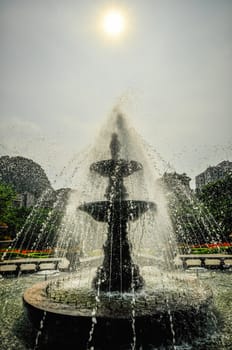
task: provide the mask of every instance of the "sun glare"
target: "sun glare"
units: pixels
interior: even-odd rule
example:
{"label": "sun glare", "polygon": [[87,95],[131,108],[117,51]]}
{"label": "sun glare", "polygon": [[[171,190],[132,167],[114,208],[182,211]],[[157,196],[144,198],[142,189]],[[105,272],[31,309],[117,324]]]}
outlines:
{"label": "sun glare", "polygon": [[105,33],[112,37],[116,37],[120,36],[123,32],[125,28],[125,20],[123,16],[120,12],[116,11],[111,11],[106,14],[105,15],[103,19],[103,28]]}

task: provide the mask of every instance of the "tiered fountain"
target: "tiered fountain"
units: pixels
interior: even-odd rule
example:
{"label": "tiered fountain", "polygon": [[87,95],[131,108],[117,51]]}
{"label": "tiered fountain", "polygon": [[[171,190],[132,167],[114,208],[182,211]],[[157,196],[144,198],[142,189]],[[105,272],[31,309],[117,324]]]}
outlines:
{"label": "tiered fountain", "polygon": [[[67,279],[41,283],[37,284],[26,290],[23,299],[29,317],[41,335],[41,342],[50,345],[63,343],[71,346],[76,345],[78,349],[119,349],[123,345],[125,349],[148,349],[151,344],[158,346],[174,346],[186,341],[190,342],[194,336],[201,336],[209,320],[208,311],[211,301],[211,292],[201,288],[195,280],[188,280],[183,276],[168,272],[162,274],[162,280],[155,279],[155,270],[149,269],[149,277],[140,273],[139,268],[132,260],[132,246],[128,239],[128,222],[136,220],[149,209],[156,210],[156,205],[152,202],[126,199],[128,195],[124,183],[124,178],[129,176],[143,168],[139,162],[120,158],[120,143],[117,134],[112,134],[110,145],[111,159],[99,161],[91,165],[90,170],[108,178],[109,182],[105,195],[106,200],[81,204],[78,209],[89,214],[97,221],[106,223],[108,227],[106,243],[103,248],[104,254],[102,265],[93,271],[92,278],[90,284],[88,278],[80,278],[78,272]],[[37,337],[37,346],[40,338]],[[83,270],[80,274],[85,275]]]}
{"label": "tiered fountain", "polygon": [[120,145],[117,134],[112,134],[112,139],[110,145],[112,159],[100,161],[91,165],[90,170],[99,173],[100,175],[109,177],[109,184],[106,190],[105,196],[108,201],[92,202],[78,207],[92,216],[96,220],[108,223],[108,235],[106,243],[104,247],[104,259],[103,264],[98,270],[97,275],[93,281],[93,287],[96,289],[100,288],[100,291],[109,292],[128,292],[140,290],[144,285],[144,281],[139,272],[138,266],[133,263],[131,256],[131,245],[128,240],[127,233],[127,224],[129,220],[136,220],[146,211],[150,208],[154,210],[154,203],[144,201],[126,200],[128,195],[125,187],[123,183],[123,178],[128,176],[137,171],[142,170],[142,165],[135,161],[127,161],[119,158]]}

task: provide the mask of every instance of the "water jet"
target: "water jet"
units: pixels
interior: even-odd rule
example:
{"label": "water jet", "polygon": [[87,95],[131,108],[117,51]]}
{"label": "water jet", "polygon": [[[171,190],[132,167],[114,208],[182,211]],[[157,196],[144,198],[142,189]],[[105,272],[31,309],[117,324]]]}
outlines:
{"label": "water jet", "polygon": [[[204,336],[205,329],[212,325],[211,318],[212,294],[210,289],[202,288],[196,279],[175,271],[159,271],[158,266],[144,266],[140,267],[133,261],[133,248],[128,236],[128,223],[136,221],[148,211],[160,210],[157,204],[152,201],[133,199],[127,199],[128,195],[124,180],[127,176],[132,178],[134,173],[143,171],[143,165],[137,161],[120,157],[121,144],[118,133],[112,133],[109,148],[111,158],[98,161],[90,164],[90,171],[109,180],[104,194],[105,200],[100,200],[82,203],[77,210],[87,213],[97,222],[103,222],[107,227],[107,237],[103,247],[103,260],[100,266],[91,270],[91,278],[88,272],[81,268],[70,277],[49,282],[47,281],[34,285],[26,290],[23,296],[24,305],[29,318],[41,334],[41,344],[52,345],[61,343],[83,349],[114,349],[119,349],[121,345],[134,349],[147,349],[151,346],[166,346],[174,349],[176,345],[187,342],[191,343],[192,339]],[[116,123],[119,127],[122,123],[122,117],[118,115]]]}

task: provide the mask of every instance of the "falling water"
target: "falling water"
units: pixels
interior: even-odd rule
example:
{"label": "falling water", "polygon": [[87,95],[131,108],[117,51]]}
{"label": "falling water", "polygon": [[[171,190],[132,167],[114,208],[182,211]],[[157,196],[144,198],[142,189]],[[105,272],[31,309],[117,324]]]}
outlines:
{"label": "falling water", "polygon": [[75,174],[72,172],[72,180],[71,187],[75,189],[71,192],[64,217],[59,230],[59,238],[57,246],[65,251],[70,247],[79,245],[82,255],[87,256],[93,254],[97,254],[101,255],[102,247],[105,240],[106,230],[105,224],[100,223],[96,224],[92,218],[86,216],[86,214],[77,210],[77,207],[84,202],[104,200],[105,189],[107,186],[107,179],[100,176],[89,171],[89,167],[93,162],[103,160],[109,158],[109,145],[112,133],[117,133],[122,146],[119,157],[128,160],[132,159],[143,164],[143,170],[125,178],[125,184],[130,199],[140,199],[153,202],[158,203],[158,209],[156,213],[150,212],[145,213],[141,220],[129,223],[129,236],[133,246],[133,255],[138,256],[146,253],[155,256],[160,265],[172,266],[172,259],[177,249],[171,223],[167,209],[167,205],[164,194],[159,182],[160,175],[155,167],[150,167],[150,161],[140,137],[133,128],[128,125],[128,121],[116,110],[112,114],[96,139],[94,144],[81,167],[77,167]]}
{"label": "falling water", "polygon": [[[154,309],[159,310],[162,316],[163,308],[167,309],[171,334],[171,345],[166,345],[171,349],[180,349],[181,345],[176,343],[176,332],[181,331],[175,328],[178,324],[175,314],[175,306],[180,305],[188,308],[190,304],[195,308],[210,295],[209,291],[204,289],[199,281],[189,276],[182,276],[175,268],[173,260],[178,251],[177,245],[169,213],[166,192],[160,180],[159,161],[155,157],[152,162],[143,141],[126,119],[118,110],[115,109],[96,139],[92,148],[85,152],[78,163],[74,165],[74,169],[70,169],[70,175],[68,183],[71,188],[65,208],[62,206],[63,198],[58,196],[48,213],[45,221],[35,241],[30,242],[29,233],[40,219],[37,209],[43,207],[44,203],[49,200],[50,193],[45,193],[33,210],[23,229],[17,236],[14,243],[28,241],[33,248],[37,248],[43,241],[45,232],[50,235],[49,229],[56,224],[61,206],[64,214],[58,229],[56,239],[56,251],[58,256],[70,256],[72,272],[77,272],[66,279],[49,283],[47,287],[47,294],[57,309],[66,310],[69,304],[74,313],[80,309],[80,295],[75,295],[75,290],[81,290],[82,295],[86,297],[86,313],[90,312],[91,322],[88,333],[87,345],[92,349],[93,338],[101,310],[117,301],[114,309],[116,318],[124,312],[128,312],[129,317],[132,321],[130,325],[132,329],[131,348],[136,349],[138,345],[142,349],[142,345],[137,344],[137,316],[141,311],[143,316],[148,312],[152,313]],[[104,201],[105,190],[108,186],[107,179],[88,170],[92,163],[110,158],[109,145],[113,133],[117,134],[122,147],[120,151],[120,158],[130,161],[132,159],[143,164],[143,170],[125,178],[124,184],[131,200],[140,199],[144,201],[156,203],[158,209],[154,212],[148,211],[137,221],[130,221],[127,228],[130,241],[132,245],[132,257],[135,262],[141,265],[141,272],[145,279],[145,289],[138,293],[131,286],[132,293],[109,293],[105,295],[100,295],[100,279],[98,290],[91,290],[92,279],[96,270],[96,266],[102,263],[103,257],[103,247],[107,234],[107,228],[105,224],[100,222],[96,223],[90,216],[78,209],[84,202]],[[79,260],[81,258],[96,258],[97,263],[93,269],[91,265],[84,270],[79,269]],[[201,212],[201,221],[210,233],[215,226],[209,214]],[[178,188],[193,205],[197,206],[195,198],[182,188]],[[145,257],[150,257],[149,267],[143,265],[141,260]],[[42,333],[37,333],[36,347]],[[118,303],[123,306],[121,312],[117,307]],[[63,305],[66,300],[68,305]],[[193,294],[196,299],[192,300]]]}

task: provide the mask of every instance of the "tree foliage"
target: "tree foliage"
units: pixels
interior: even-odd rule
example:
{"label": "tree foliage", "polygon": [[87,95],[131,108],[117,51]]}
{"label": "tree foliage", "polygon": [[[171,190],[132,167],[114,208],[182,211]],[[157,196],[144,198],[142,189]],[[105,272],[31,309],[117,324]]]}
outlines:
{"label": "tree foliage", "polygon": [[30,212],[31,208],[23,208],[25,207],[20,208],[15,205],[15,201],[17,194],[12,186],[9,185],[2,182],[0,182],[0,222],[8,226],[7,233],[5,231],[1,233],[3,239],[6,235],[8,238],[14,238],[18,230],[20,230]]}
{"label": "tree foliage", "polygon": [[44,190],[52,187],[44,171],[41,166],[32,160],[22,157],[17,156],[17,157],[2,156],[0,159],[0,178],[4,183],[8,184],[14,188],[17,193],[28,192],[32,194],[37,198],[42,194]]}
{"label": "tree foliage", "polygon": [[0,224],[8,226],[7,233],[6,230],[2,230],[0,240],[8,238],[15,239],[15,246],[26,249],[43,249],[51,247],[54,247],[57,239],[57,233],[65,208],[70,190],[68,189],[61,189],[57,191],[50,190],[40,203],[33,208],[19,207],[15,206],[16,193],[12,186],[0,182]]}
{"label": "tree foliage", "polygon": [[223,237],[225,241],[229,241],[229,236],[232,232],[232,175],[228,174],[227,176],[212,183],[208,184],[202,188],[198,195],[199,200],[205,205],[214,218],[218,224],[222,233]]}
{"label": "tree foliage", "polygon": [[[3,183],[0,182],[0,224],[3,228],[5,225],[6,229],[10,224],[14,216],[14,207],[13,202],[16,196],[16,194],[12,187]],[[5,236],[5,229],[1,230],[0,237],[2,240]]]}
{"label": "tree foliage", "polygon": [[164,175],[162,179],[168,203],[169,212],[173,227],[177,240],[179,243],[188,245],[208,243],[215,241],[221,240],[221,232],[211,213],[203,201],[199,200],[189,186],[189,178],[184,174],[170,173]]}

